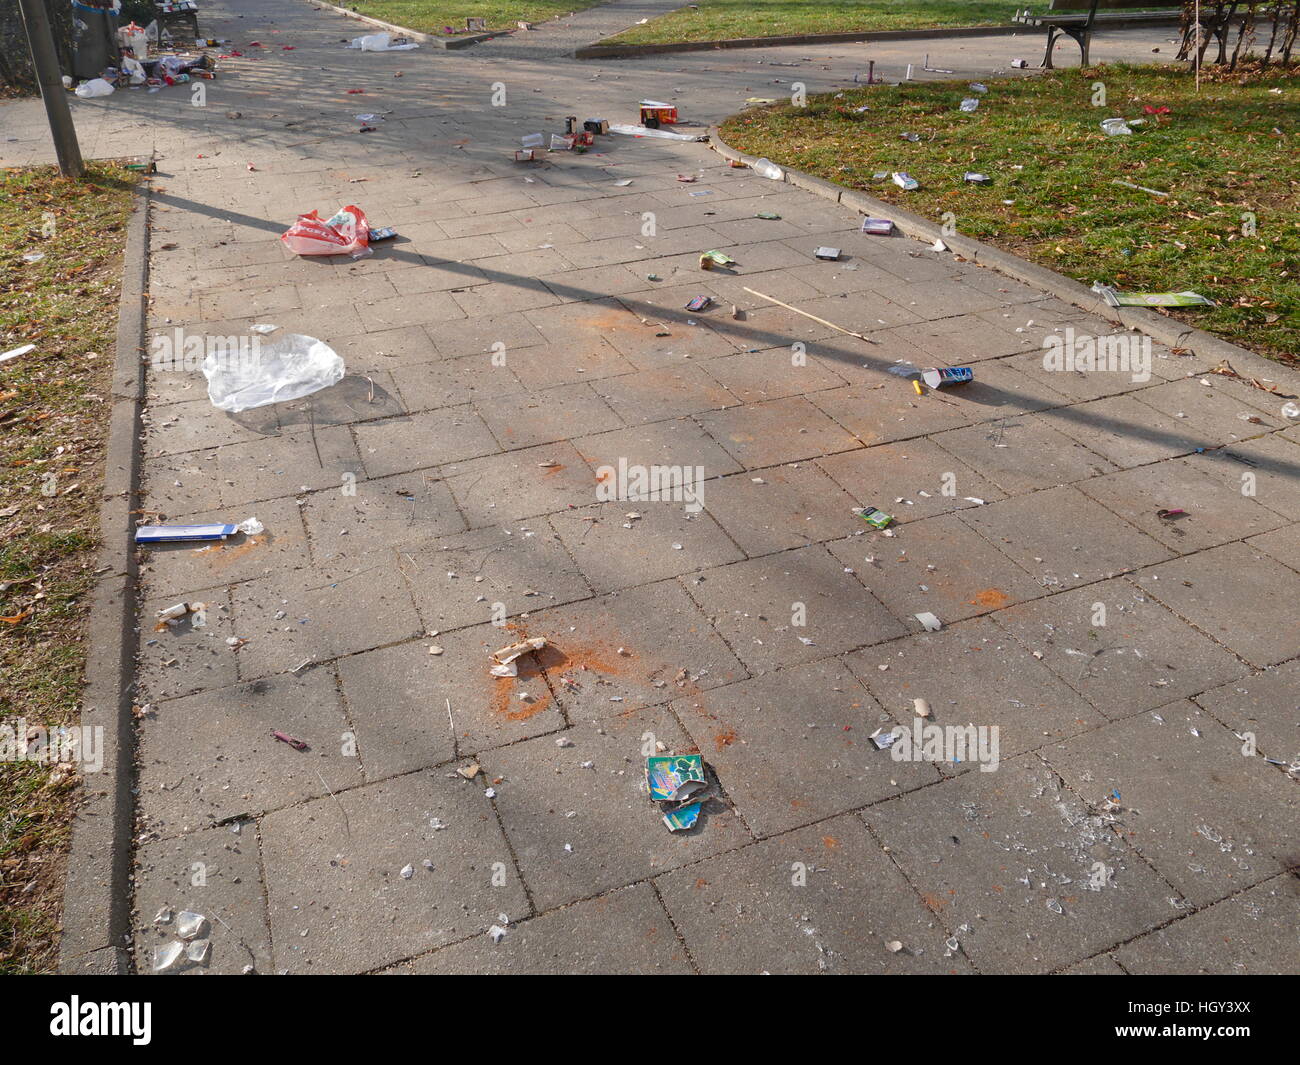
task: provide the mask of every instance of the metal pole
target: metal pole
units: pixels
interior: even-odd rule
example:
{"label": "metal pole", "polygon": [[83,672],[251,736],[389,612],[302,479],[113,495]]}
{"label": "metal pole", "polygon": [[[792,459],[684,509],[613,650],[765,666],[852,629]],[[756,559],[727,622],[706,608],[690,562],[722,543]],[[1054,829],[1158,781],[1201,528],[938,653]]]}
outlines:
{"label": "metal pole", "polygon": [[54,143],[60,174],[79,180],[83,171],[83,162],[56,55],[45,0],[18,0],[24,22],[32,58]]}

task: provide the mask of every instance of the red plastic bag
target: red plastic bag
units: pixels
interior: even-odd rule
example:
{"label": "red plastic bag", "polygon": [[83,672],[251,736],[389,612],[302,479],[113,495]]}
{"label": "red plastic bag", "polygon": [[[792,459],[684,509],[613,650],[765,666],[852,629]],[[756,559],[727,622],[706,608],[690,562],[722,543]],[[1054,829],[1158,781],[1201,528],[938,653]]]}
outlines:
{"label": "red plastic bag", "polygon": [[316,210],[299,216],[295,224],[279,238],[289,250],[299,255],[350,255],[355,259],[371,254],[368,244],[370,228],[364,212],[358,206],[348,205],[328,220],[321,220]]}

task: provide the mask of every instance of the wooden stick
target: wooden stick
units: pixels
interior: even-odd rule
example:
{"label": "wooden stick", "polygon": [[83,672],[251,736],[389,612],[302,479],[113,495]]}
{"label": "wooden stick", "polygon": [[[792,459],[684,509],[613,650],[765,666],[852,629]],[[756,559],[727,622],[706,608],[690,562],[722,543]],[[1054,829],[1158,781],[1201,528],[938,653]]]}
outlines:
{"label": "wooden stick", "polygon": [[819,323],[851,336],[872,344],[877,344],[880,342],[862,334],[848,329],[799,309],[772,297],[745,286],[745,291]]}

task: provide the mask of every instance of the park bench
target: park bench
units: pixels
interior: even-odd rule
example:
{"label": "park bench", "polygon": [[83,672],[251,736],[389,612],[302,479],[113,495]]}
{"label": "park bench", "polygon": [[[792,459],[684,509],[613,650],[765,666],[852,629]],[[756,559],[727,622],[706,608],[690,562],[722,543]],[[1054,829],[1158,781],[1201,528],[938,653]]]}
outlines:
{"label": "park bench", "polygon": [[1081,51],[1081,66],[1088,66],[1090,43],[1094,29],[1100,26],[1124,28],[1176,23],[1180,20],[1181,12],[1177,9],[1149,11],[1125,11],[1107,12],[1099,16],[1097,12],[1099,0],[1092,0],[1088,12],[1033,14],[1027,11],[1017,13],[1012,21],[1020,24],[1045,28],[1048,33],[1046,51],[1041,66],[1053,69],[1052,54],[1058,37],[1069,36],[1079,44]]}

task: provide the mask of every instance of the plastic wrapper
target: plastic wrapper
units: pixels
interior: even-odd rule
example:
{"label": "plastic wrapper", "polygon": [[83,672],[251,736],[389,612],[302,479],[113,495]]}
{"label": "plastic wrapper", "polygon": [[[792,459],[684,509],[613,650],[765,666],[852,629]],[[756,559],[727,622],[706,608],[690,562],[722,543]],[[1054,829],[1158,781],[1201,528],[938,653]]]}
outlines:
{"label": "plastic wrapper", "polygon": [[267,405],[301,398],[339,382],[345,374],[344,360],[326,344],[316,338],[297,334],[287,334],[272,343],[260,343],[250,357],[232,357],[224,353],[213,352],[206,357],[201,368],[208,383],[209,399],[219,409],[233,413]]}

